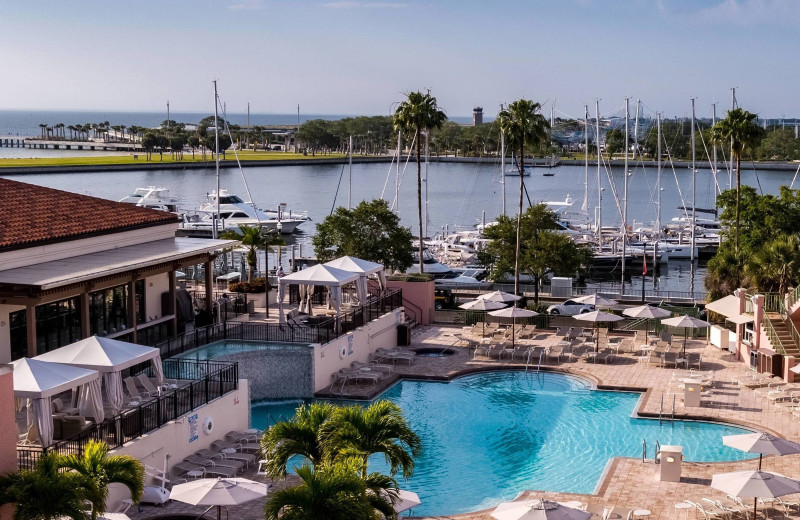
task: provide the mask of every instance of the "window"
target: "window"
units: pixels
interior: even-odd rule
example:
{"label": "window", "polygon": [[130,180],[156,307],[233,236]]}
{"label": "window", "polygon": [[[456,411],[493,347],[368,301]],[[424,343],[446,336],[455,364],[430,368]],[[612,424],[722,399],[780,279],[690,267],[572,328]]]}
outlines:
{"label": "window", "polygon": [[36,320],[37,354],[42,354],[82,339],[81,334],[80,301],[79,296],[37,306],[35,310]]}
{"label": "window", "polygon": [[25,310],[20,310],[9,314],[10,335],[10,352],[12,361],[23,357],[27,356],[27,323]]}

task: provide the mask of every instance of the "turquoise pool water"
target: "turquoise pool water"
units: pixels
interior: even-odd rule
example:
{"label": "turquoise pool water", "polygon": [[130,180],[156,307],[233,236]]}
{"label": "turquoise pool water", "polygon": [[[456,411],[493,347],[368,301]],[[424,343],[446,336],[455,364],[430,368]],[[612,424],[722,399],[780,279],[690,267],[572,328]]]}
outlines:
{"label": "turquoise pool water", "polygon": [[[412,479],[400,482],[401,487],[419,493],[423,503],[411,512],[415,515],[457,514],[491,507],[502,501],[513,499],[521,490],[529,489],[592,493],[609,459],[615,456],[641,457],[643,439],[647,441],[650,459],[655,442],[684,446],[685,460],[703,462],[747,459],[749,455],[722,445],[721,436],[747,432],[740,428],[719,424],[680,421],[668,422],[630,417],[640,394],[634,393],[595,391],[583,380],[565,374],[510,372],[484,373],[462,377],[447,383],[412,381],[400,381],[379,397],[395,401],[404,410],[412,427],[421,436],[423,448]],[[253,427],[263,428],[275,420],[290,418],[299,402],[253,402],[251,417]],[[372,461],[372,469],[385,470],[385,464],[381,456]]]}
{"label": "turquoise pool water", "polygon": [[307,349],[310,345],[301,343],[259,342],[238,341],[234,340],[224,340],[209,344],[199,348],[193,349],[175,356],[177,358],[201,361],[209,360],[232,354],[251,352],[255,350],[269,351]]}

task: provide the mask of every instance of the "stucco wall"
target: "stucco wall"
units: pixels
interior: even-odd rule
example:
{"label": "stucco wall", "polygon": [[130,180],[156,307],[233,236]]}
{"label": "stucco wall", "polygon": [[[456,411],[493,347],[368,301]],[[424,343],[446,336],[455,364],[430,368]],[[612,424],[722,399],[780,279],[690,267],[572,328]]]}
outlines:
{"label": "stucco wall", "polygon": [[[17,429],[14,412],[13,381],[13,373],[9,365],[0,365],[0,475],[12,472],[17,469],[16,448],[17,436]],[[0,519],[11,518],[12,510],[11,505],[0,506]]]}
{"label": "stucco wall", "polygon": [[435,304],[435,286],[433,281],[429,282],[417,282],[387,281],[387,287],[392,288],[400,288],[403,292],[403,300],[412,304],[408,306],[407,313],[419,323],[425,325],[432,323]]}
{"label": "stucco wall", "polygon": [[352,361],[367,362],[371,354],[378,348],[392,348],[397,346],[397,335],[396,328],[400,320],[401,310],[396,309],[338,339],[325,344],[314,344],[314,355],[313,359],[314,373],[314,391],[318,392],[331,384],[331,375],[343,368],[349,368]]}
{"label": "stucco wall", "polygon": [[162,317],[161,298],[162,293],[169,292],[169,279],[170,273],[162,273],[145,278],[145,310],[146,320],[151,317],[155,319]]}
{"label": "stucco wall", "polygon": [[26,309],[24,306],[10,305],[6,305],[0,304],[0,364],[8,363],[11,361],[10,346],[10,331],[9,314],[13,312]]}

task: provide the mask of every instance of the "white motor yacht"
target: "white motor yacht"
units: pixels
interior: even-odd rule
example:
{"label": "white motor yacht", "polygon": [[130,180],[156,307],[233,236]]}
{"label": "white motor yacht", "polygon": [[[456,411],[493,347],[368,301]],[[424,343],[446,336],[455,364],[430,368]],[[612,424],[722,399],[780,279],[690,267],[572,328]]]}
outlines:
{"label": "white motor yacht", "polygon": [[138,188],[131,194],[118,201],[133,204],[140,207],[145,207],[165,211],[174,212],[178,211],[177,206],[179,201],[175,198],[170,196],[168,189],[163,187],[149,186],[143,188]]}
{"label": "white motor yacht", "polygon": [[[256,207],[252,202],[244,202],[240,197],[225,190],[220,190],[219,203],[219,216],[221,220],[221,230],[236,230],[240,225],[261,226],[265,228],[278,230],[283,234],[292,234],[298,226],[309,219],[305,213],[295,215],[282,204],[275,211],[266,211]],[[217,191],[212,191],[207,196],[207,201],[196,211],[185,215],[184,227],[191,229],[211,229],[217,210]]]}

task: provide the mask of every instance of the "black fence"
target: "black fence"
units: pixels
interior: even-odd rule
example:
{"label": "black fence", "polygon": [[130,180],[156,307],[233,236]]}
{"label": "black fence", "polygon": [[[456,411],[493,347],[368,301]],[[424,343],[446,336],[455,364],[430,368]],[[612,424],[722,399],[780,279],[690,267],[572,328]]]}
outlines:
{"label": "black fence", "polygon": [[307,317],[305,322],[295,321],[284,323],[222,322],[195,329],[156,345],[160,349],[162,358],[166,359],[189,350],[221,340],[261,341],[291,343],[326,343],[374,320],[386,313],[403,306],[402,291],[398,289],[387,290],[381,297],[373,297],[366,303],[342,312],[339,317],[319,316]]}
{"label": "black fence", "polygon": [[[143,400],[140,405],[125,411],[100,423],[95,424],[70,438],[61,440],[46,448],[35,446],[17,446],[18,464],[20,469],[32,469],[39,458],[45,453],[52,452],[81,455],[87,443],[91,440],[105,441],[112,450],[132,440],[142,436],[199,407],[238,388],[238,363],[211,361],[193,361],[178,359],[162,360],[165,377],[179,380],[178,388],[164,392],[155,398]],[[130,375],[144,373],[153,376],[151,363],[147,362],[129,369]]]}

